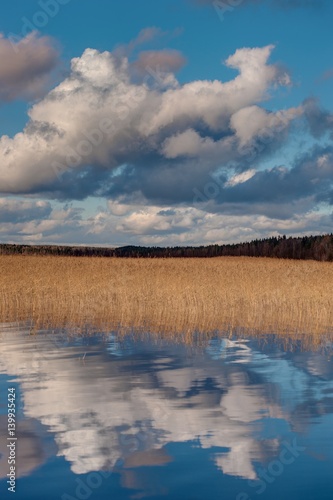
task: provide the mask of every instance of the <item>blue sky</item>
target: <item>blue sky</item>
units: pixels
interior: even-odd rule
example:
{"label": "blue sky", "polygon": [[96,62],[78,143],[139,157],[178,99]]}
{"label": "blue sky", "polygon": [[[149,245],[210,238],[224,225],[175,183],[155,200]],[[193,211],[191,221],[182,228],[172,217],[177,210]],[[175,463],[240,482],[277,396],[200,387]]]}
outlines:
{"label": "blue sky", "polygon": [[[333,80],[332,33],[333,4],[327,0],[243,0],[233,8],[231,0],[216,2],[209,0],[154,1],[66,0],[18,0],[2,5],[0,31],[0,159],[0,241],[6,242],[56,243],[109,245],[136,244],[153,245],[222,243],[280,234],[311,234],[331,231],[333,194],[332,184],[333,166],[332,134],[333,120],[332,84]],[[104,118],[112,123],[112,134],[103,133],[93,145],[94,132]],[[88,151],[68,164],[70,152],[76,151],[88,137]]]}

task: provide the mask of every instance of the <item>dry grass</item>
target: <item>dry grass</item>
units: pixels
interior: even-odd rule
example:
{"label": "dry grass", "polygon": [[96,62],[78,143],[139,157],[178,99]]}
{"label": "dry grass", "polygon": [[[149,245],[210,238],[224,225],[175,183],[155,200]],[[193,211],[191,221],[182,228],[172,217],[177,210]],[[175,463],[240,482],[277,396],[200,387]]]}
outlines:
{"label": "dry grass", "polygon": [[89,326],[100,329],[119,327],[143,329],[171,334],[182,333],[189,336],[195,331],[209,333],[222,330],[232,332],[241,329],[253,332],[266,332],[305,338],[312,342],[319,342],[332,331],[333,319],[333,263],[228,257],[209,259],[128,259],[26,256],[0,256],[0,322],[7,322],[32,320],[37,327],[74,327],[83,328]]}

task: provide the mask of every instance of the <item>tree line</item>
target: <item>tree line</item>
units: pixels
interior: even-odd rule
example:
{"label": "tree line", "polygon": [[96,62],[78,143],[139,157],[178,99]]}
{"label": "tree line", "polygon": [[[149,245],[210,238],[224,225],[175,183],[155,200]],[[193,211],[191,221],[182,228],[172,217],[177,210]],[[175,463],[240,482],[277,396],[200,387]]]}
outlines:
{"label": "tree line", "polygon": [[155,258],[183,257],[187,258],[196,257],[206,258],[222,256],[243,256],[309,260],[328,261],[333,261],[333,234],[316,236],[290,237],[282,236],[259,239],[248,242],[230,244],[201,246],[195,247],[191,246],[159,247],[127,246],[115,248],[98,247],[43,245],[0,244],[0,255],[44,255],[97,257]]}

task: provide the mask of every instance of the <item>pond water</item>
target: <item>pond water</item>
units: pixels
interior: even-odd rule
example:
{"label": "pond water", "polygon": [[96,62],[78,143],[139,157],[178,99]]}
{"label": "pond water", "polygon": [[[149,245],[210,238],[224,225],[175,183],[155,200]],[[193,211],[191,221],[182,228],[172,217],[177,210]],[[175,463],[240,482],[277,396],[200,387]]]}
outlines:
{"label": "pond water", "polygon": [[[62,500],[163,498],[189,500],[223,500],[276,499],[331,500],[333,496],[333,364],[330,348],[310,352],[296,346],[291,350],[285,349],[271,337],[256,339],[230,339],[217,336],[204,342],[198,340],[189,345],[139,334],[120,336],[113,332],[75,338],[61,333],[42,332],[31,336],[27,330],[2,325],[0,336],[0,498]],[[7,398],[9,388],[15,389],[16,419],[16,496],[7,490],[8,459]]]}

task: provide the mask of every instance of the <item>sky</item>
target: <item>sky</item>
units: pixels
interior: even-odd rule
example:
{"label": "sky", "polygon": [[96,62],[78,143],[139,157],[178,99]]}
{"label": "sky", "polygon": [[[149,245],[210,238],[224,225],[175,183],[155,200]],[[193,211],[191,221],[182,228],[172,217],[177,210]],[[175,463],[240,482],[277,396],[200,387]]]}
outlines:
{"label": "sky", "polygon": [[283,234],[296,236],[332,232],[333,178],[333,50],[333,2],[326,0],[144,0],[137,2],[126,0],[17,0],[2,2],[0,21],[0,243],[11,243],[119,246],[128,244],[165,246],[239,242]]}

